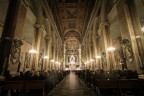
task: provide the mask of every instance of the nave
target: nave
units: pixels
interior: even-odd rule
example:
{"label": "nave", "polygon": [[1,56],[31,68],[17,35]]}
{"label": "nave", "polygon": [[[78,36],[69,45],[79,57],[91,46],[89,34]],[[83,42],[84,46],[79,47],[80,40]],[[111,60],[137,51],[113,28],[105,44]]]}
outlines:
{"label": "nave", "polygon": [[50,92],[48,96],[96,96],[95,92],[89,89],[82,80],[80,80],[76,74],[74,73],[76,72],[72,72],[57,86],[55,87],[57,88],[55,88]]}
{"label": "nave", "polygon": [[[112,96],[102,92],[101,89],[104,89],[109,92],[113,89],[116,89],[115,93],[121,96],[128,96],[127,89],[133,89],[130,93],[133,96],[134,90],[139,94],[139,91],[143,93],[142,95],[136,95],[137,96],[144,96],[144,82],[144,19],[144,0],[0,0],[0,96],[4,89],[6,94],[10,92],[11,96],[17,96],[16,94],[27,96],[31,96],[30,94],[34,93],[33,96],[45,94],[44,92],[54,95],[68,94],[73,95],[77,94],[83,96],[92,94],[94,88],[96,94],[99,93],[99,89],[101,94],[106,94],[102,96]],[[77,75],[72,73],[65,78],[67,70],[76,70]],[[85,85],[90,88],[84,87]],[[14,95],[12,94],[14,90]]]}

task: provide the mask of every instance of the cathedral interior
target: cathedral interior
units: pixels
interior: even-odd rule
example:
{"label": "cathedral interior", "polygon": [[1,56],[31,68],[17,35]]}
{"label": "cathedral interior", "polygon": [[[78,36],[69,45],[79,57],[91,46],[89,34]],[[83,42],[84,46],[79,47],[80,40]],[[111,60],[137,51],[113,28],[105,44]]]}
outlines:
{"label": "cathedral interior", "polygon": [[83,96],[144,96],[144,20],[144,0],[0,0],[0,96],[74,96],[78,95]]}

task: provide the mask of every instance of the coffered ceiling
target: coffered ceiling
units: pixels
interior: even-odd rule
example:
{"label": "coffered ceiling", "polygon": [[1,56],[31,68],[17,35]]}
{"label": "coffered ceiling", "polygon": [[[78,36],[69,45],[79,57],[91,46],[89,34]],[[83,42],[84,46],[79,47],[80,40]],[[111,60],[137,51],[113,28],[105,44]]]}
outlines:
{"label": "coffered ceiling", "polygon": [[59,17],[60,15],[60,20],[62,27],[62,31],[64,35],[64,40],[66,43],[66,48],[68,53],[66,54],[77,54],[77,50],[79,47],[80,42],[81,38],[82,30],[84,22],[85,17],[86,5],[86,0],[59,0],[58,5]]}
{"label": "coffered ceiling", "polygon": [[[77,31],[80,35],[81,33],[83,24],[85,12],[85,4],[84,0],[60,0],[58,6],[59,11],[60,19],[62,26],[63,33],[66,34],[68,32],[69,32],[69,35],[75,35],[75,34]],[[68,35],[68,34],[66,35],[67,37]]]}

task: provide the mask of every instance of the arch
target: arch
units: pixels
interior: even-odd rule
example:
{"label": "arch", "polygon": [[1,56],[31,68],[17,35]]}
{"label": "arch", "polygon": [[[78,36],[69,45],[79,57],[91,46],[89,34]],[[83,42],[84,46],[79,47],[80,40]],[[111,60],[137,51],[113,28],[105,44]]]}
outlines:
{"label": "arch", "polygon": [[79,37],[81,35],[79,31],[75,29],[69,29],[65,31],[64,36],[68,35],[69,34],[77,34]]}

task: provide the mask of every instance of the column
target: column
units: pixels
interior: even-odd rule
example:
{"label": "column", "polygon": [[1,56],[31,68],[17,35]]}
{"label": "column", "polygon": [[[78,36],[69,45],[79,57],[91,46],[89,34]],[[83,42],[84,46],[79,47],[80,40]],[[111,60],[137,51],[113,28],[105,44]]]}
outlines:
{"label": "column", "polygon": [[64,42],[64,60],[63,69],[65,69],[66,61],[66,46]]}
{"label": "column", "polygon": [[[136,38],[134,37],[136,37],[133,25],[130,12],[128,6],[128,2],[125,0],[120,0],[117,4],[117,8],[120,24],[121,33],[122,41],[123,51],[127,65],[128,69],[132,70],[136,70],[135,69],[140,72],[140,68],[141,66],[140,61],[141,63],[139,56],[140,58],[140,55],[138,51],[138,47]],[[127,53],[127,50],[129,50],[129,53]]]}
{"label": "column", "polygon": [[[93,48],[94,52],[92,53],[95,55],[93,55],[95,59],[94,63],[95,62],[94,68],[95,70],[97,66],[98,68],[98,61],[97,63],[98,60],[96,58],[97,54],[98,56],[97,52],[98,48],[97,50],[98,45],[97,47],[97,42],[95,34],[93,34],[93,39],[92,37],[93,44]],[[93,30],[94,32],[96,31],[94,30]]]}
{"label": "column", "polygon": [[51,50],[52,38],[50,36],[46,36],[45,38],[46,44],[46,54],[45,55],[49,57],[47,61],[47,70],[50,70],[50,56]]}
{"label": "column", "polygon": [[[9,0],[9,4],[7,13],[6,18],[4,25],[4,26],[1,39],[0,46],[0,58],[1,56],[0,61],[0,74],[2,74],[4,70],[8,68],[9,58],[12,46],[14,39],[15,36],[17,36],[17,39],[21,39],[22,33],[19,33],[24,31],[22,31],[24,24],[24,20],[26,16],[26,12],[27,10],[25,6],[25,4],[24,6],[21,0]],[[18,63],[20,62],[18,59]],[[20,21],[21,19],[21,23]]]}
{"label": "column", "polygon": [[79,50],[78,48],[79,54],[79,61],[78,59],[80,67],[81,67],[81,45],[79,45]]}
{"label": "column", "polygon": [[107,15],[105,9],[105,4],[106,0],[103,0],[102,6],[101,7],[100,20],[101,21],[100,28],[101,31],[103,36],[104,46],[106,57],[106,62],[107,60],[106,64],[107,62],[106,66],[107,65],[105,70],[109,70],[113,68],[112,67],[111,65],[112,65],[109,59],[110,59],[110,55],[107,50],[108,47],[110,47],[110,42],[109,33],[108,28],[109,30],[109,23],[107,21]]}
{"label": "column", "polygon": [[139,57],[137,58],[139,58],[139,62],[141,66],[144,66],[144,58],[143,60],[144,57],[144,53],[143,55],[144,51],[144,42],[143,44],[144,40],[144,36],[142,31],[141,30],[141,26],[142,28],[138,15],[137,14],[135,2],[137,1],[134,0],[128,0],[128,5],[129,9],[132,22],[134,30],[136,40],[138,49],[138,53]]}
{"label": "column", "polygon": [[33,3],[35,4],[35,6],[37,9],[36,14],[35,12],[36,18],[35,31],[34,38],[34,42],[33,46],[35,50],[36,50],[38,54],[33,54],[33,58],[32,69],[37,70],[38,70],[38,65],[39,53],[40,49],[41,37],[43,29],[42,28],[42,24],[45,19],[43,15],[43,10],[41,4],[38,4],[41,2],[39,0],[35,0]]}
{"label": "column", "polygon": [[[43,30],[40,24],[35,24],[35,30],[34,43],[34,48],[37,52],[37,54],[33,54],[33,63],[31,63],[35,65],[31,66],[34,68],[31,68],[37,70],[38,69],[38,65],[39,53],[41,41],[42,33]],[[42,54],[44,54],[43,52]],[[43,63],[44,63],[44,62],[43,61]]]}
{"label": "column", "polygon": [[51,33],[52,31],[50,22],[48,18],[46,18],[44,24],[45,29],[47,34],[46,35],[45,39],[46,43],[46,55],[49,57],[47,61],[48,69],[49,70],[51,70],[51,61],[50,63],[51,54],[52,48],[51,50],[52,44],[52,34]]}

